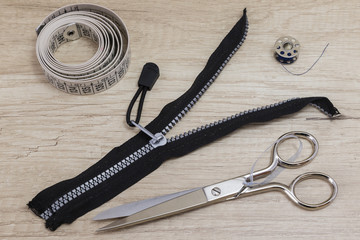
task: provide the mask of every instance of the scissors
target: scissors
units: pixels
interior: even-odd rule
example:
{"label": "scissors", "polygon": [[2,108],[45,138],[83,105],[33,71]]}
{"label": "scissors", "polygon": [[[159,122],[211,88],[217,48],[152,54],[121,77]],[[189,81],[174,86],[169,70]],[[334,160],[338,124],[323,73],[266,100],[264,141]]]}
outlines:
{"label": "scissors", "polygon": [[[214,184],[199,188],[192,189],[176,193],[154,198],[122,205],[121,206],[109,209],[97,215],[94,220],[116,219],[115,221],[97,230],[98,231],[104,231],[127,227],[173,215],[199,208],[220,202],[231,200],[254,194],[271,191],[281,191],[294,203],[300,207],[309,210],[316,210],[327,206],[334,200],[338,192],[338,188],[334,179],[324,173],[316,172],[308,172],[300,175],[293,180],[290,185],[274,182],[259,184],[248,184],[252,181],[268,177],[275,169],[284,168],[298,168],[304,166],[314,159],[318,152],[319,145],[315,137],[308,133],[304,132],[290,132],[281,136],[275,143],[272,150],[272,156],[269,166],[261,170]],[[295,188],[298,183],[308,179],[321,179],[328,183],[331,187],[332,191],[328,199],[320,203],[308,203],[301,200],[296,196]],[[287,139],[296,137],[307,140],[312,145],[312,152],[310,156],[305,159],[297,161],[291,161],[282,159],[278,152],[279,145]]]}

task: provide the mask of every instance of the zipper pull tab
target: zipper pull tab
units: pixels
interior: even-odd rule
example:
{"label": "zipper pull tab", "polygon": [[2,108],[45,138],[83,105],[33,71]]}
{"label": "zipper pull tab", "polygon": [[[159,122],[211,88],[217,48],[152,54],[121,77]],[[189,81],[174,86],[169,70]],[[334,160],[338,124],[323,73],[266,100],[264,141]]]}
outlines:
{"label": "zipper pull tab", "polygon": [[160,74],[158,66],[154,63],[146,63],[143,68],[139,79],[138,84],[139,87],[137,91],[131,101],[127,110],[126,116],[126,120],[127,124],[131,127],[135,126],[130,119],[132,110],[134,105],[136,101],[139,97],[140,95],[140,98],[138,106],[137,114],[135,122],[139,123],[142,111],[143,105],[147,91],[151,91],[151,90],[158,78],[159,78]]}
{"label": "zipper pull tab", "polygon": [[145,128],[141,126],[142,125],[136,123],[135,121],[131,120],[131,123],[138,128],[143,132],[148,135],[148,136],[152,138],[149,142],[154,148],[165,145],[167,142],[166,138],[165,137],[162,133],[156,133],[155,135],[153,134]]}

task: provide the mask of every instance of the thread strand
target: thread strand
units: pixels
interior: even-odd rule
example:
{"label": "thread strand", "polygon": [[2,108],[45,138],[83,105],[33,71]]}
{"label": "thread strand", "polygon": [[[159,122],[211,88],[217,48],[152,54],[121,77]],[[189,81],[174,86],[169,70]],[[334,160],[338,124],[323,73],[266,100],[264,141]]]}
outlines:
{"label": "thread strand", "polygon": [[294,73],[289,70],[282,64],[281,65],[287,72],[291,74],[296,76],[300,76],[305,74],[307,73],[313,68],[323,55],[329,45],[329,43],[327,43],[327,44],[323,50],[321,54],[318,58],[311,66],[311,67],[304,72],[300,73]]}

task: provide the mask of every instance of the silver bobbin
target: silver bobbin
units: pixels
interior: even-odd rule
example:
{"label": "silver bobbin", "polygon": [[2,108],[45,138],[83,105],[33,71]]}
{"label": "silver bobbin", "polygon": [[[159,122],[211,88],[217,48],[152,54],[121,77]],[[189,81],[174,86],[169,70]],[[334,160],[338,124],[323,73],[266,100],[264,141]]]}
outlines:
{"label": "silver bobbin", "polygon": [[299,55],[300,48],[300,44],[299,41],[294,38],[290,36],[285,36],[278,39],[277,39],[274,45],[274,51],[275,51],[274,55],[277,60],[281,63],[286,64],[290,64],[296,61]]}

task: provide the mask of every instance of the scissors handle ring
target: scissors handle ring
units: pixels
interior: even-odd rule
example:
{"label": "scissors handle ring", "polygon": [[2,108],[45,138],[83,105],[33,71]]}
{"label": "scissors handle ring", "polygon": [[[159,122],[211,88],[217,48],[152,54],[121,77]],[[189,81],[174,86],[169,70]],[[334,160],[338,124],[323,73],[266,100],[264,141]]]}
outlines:
{"label": "scissors handle ring", "polygon": [[[312,160],[314,159],[318,152],[319,146],[318,142],[314,136],[306,132],[298,131],[294,131],[296,132],[289,132],[281,136],[275,144],[273,150],[273,156],[274,160],[277,160],[278,165],[283,167],[286,168],[297,168],[302,166],[308,163]],[[278,150],[279,145],[286,140],[294,137],[297,138],[305,139],[306,140],[311,144],[312,148],[312,152],[310,156],[305,159],[298,161],[291,162],[280,157]]]}
{"label": "scissors handle ring", "polygon": [[[290,191],[285,191],[290,198],[299,206],[305,209],[310,210],[317,210],[327,206],[328,205],[335,199],[338,192],[338,187],[334,179],[329,176],[329,175],[319,172],[308,172],[298,176],[298,177],[294,179],[292,183],[290,184],[288,190]],[[320,203],[307,203],[299,199],[296,195],[295,188],[297,184],[303,181],[309,179],[318,179],[323,180],[328,183],[332,187],[331,194],[328,199]]]}

